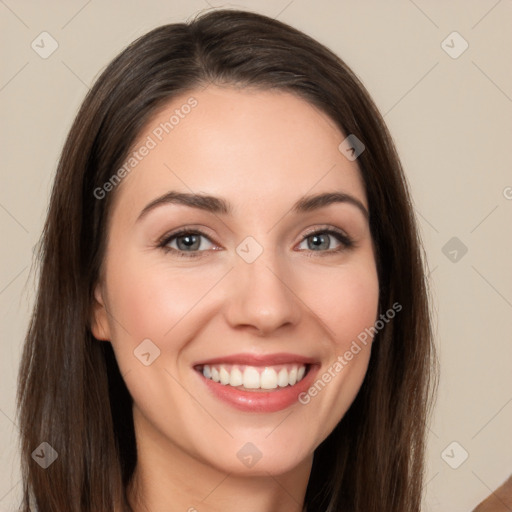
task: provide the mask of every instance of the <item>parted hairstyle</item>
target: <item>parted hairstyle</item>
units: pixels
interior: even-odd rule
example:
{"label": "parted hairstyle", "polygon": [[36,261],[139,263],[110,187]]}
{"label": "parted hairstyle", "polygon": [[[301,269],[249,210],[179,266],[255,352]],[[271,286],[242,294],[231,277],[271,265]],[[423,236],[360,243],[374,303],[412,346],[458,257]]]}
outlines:
{"label": "parted hairstyle", "polygon": [[[94,194],[122,165],[142,128],[160,109],[177,96],[209,84],[284,91],[294,94],[327,114],[345,136],[353,134],[365,144],[365,150],[357,159],[369,203],[370,229],[375,248],[379,283],[379,312],[385,312],[398,302],[403,308],[375,337],[367,373],[356,399],[330,435],[316,448],[305,500],[308,512],[419,512],[422,494],[426,426],[436,386],[436,367],[424,257],[406,181],[391,138],[381,116],[359,79],[339,57],[309,36],[285,24],[259,14],[233,10],[215,10],[200,15],[190,22],[162,25],[133,42],[107,66],[83,101],[64,145],[56,173],[47,216],[37,254],[38,288],[18,376],[18,412],[21,435],[21,463],[23,479],[23,512],[94,512],[131,511],[127,490],[137,462],[131,397],[121,376],[110,343],[97,341],[91,333],[93,294],[105,253],[107,224],[115,190],[100,200]],[[45,440],[60,454],[56,461],[43,470],[30,455]]]}

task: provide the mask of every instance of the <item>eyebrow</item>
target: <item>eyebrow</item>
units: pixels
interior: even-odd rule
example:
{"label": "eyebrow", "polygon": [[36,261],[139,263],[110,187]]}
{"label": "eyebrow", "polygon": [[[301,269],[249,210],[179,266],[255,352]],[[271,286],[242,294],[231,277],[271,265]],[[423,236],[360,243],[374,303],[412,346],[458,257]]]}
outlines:
{"label": "eyebrow", "polygon": [[[155,199],[145,206],[137,218],[137,222],[139,221],[151,211],[160,206],[171,204],[179,204],[194,208],[200,209],[211,213],[228,215],[232,213],[231,205],[224,199],[209,195],[175,192],[177,191],[171,191]],[[294,204],[290,210],[296,213],[301,213],[311,211],[337,203],[346,203],[354,206],[359,209],[367,220],[369,217],[369,212],[360,200],[349,194],[341,192],[332,192],[328,193],[321,193],[303,197]]]}

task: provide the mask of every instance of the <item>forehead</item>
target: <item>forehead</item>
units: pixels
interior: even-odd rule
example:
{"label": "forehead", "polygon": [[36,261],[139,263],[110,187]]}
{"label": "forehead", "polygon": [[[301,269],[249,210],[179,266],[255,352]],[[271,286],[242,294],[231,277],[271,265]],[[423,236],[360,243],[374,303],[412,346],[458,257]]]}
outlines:
{"label": "forehead", "polygon": [[288,92],[221,87],[210,85],[206,89],[190,91],[175,98],[163,107],[146,125],[139,135],[127,160],[126,167],[129,171],[116,192],[122,198],[130,198],[130,206],[141,207],[155,197],[169,190],[206,193],[229,198],[237,210],[237,200],[240,205],[295,202],[297,198],[308,193],[337,190],[353,194],[367,207],[363,182],[356,162],[348,160],[338,149],[345,136],[328,116],[306,101]]}

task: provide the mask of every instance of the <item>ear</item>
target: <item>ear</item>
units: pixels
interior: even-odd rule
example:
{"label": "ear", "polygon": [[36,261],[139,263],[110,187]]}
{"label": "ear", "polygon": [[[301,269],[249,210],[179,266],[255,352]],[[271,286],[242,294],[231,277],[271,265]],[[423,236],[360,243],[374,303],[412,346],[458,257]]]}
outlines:
{"label": "ear", "polygon": [[101,283],[98,283],[95,288],[92,307],[91,330],[95,338],[99,340],[110,341],[111,338],[110,333],[110,329],[108,321],[108,314],[105,306],[104,295]]}

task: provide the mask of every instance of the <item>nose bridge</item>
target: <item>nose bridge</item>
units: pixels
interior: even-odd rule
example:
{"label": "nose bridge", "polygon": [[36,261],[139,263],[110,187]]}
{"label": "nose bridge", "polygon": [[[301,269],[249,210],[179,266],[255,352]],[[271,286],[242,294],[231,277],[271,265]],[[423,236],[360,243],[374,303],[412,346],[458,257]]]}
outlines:
{"label": "nose bridge", "polygon": [[[231,278],[233,283],[232,299],[228,309],[228,320],[233,326],[240,325],[252,326],[262,333],[268,333],[285,325],[291,325],[297,323],[300,317],[299,301],[292,289],[293,285],[289,272],[285,272],[286,267],[274,249],[264,249],[256,259],[252,261],[244,259],[243,252],[240,257],[237,256]],[[249,240],[246,245],[240,244],[245,249],[254,250]]]}

